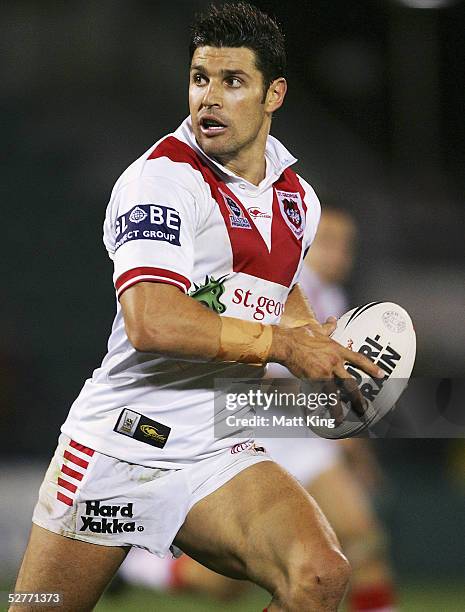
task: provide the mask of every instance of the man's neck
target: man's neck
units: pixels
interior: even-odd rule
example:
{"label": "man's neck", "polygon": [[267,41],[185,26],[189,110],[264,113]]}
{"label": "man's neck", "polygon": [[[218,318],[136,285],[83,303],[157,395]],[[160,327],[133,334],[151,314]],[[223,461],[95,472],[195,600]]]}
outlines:
{"label": "man's neck", "polygon": [[219,162],[236,175],[257,186],[266,176],[266,159],[265,161],[264,151],[260,159],[254,159],[253,164],[241,163],[241,160],[236,158],[226,162]]}

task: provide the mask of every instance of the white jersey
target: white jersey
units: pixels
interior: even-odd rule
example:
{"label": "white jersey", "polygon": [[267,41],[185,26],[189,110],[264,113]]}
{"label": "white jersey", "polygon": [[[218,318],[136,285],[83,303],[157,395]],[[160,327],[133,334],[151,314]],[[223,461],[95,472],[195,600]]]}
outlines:
{"label": "white jersey", "polygon": [[[222,315],[269,324],[279,323],[287,297],[299,274],[304,254],[315,236],[320,214],[320,205],[312,188],[288,167],[297,160],[274,138],[269,136],[266,148],[266,177],[257,187],[237,176],[205,155],[199,148],[193,136],[190,119],[186,119],[176,131],[159,141],[123,173],[112,191],[104,225],[104,243],[114,264],[114,283],[118,299],[126,289],[141,281],[169,283]],[[215,440],[213,424],[214,378],[262,378],[264,368],[240,363],[192,362],[136,351],[126,336],[122,311],[117,299],[117,311],[108,345],[108,352],[101,365],[85,383],[62,428],[63,432],[88,447],[123,460],[151,467],[181,468],[245,440],[240,429],[231,437]]]}

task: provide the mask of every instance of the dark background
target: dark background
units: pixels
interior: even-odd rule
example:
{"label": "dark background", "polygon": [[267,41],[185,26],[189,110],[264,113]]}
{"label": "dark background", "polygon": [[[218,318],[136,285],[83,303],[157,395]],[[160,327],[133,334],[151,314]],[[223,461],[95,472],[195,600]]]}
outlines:
{"label": "dark background", "polygon": [[[2,282],[0,354],[0,400],[1,454],[6,461],[16,457],[44,459],[53,451],[59,426],[83,383],[103,357],[115,307],[111,263],[102,244],[102,223],[111,188],[121,172],[159,138],[177,127],[187,114],[188,30],[194,11],[207,5],[201,1],[89,0],[62,2],[7,0],[0,6],[0,95],[2,142]],[[353,213],[359,228],[359,255],[350,290],[354,305],[380,299],[399,302],[411,313],[418,335],[417,376],[463,376],[465,352],[464,218],[465,106],[465,3],[434,0],[313,0],[309,2],[255,2],[280,20],[286,33],[289,57],[289,95],[285,106],[274,118],[273,131],[299,159],[298,169],[325,202],[341,205]],[[394,495],[402,495],[404,506],[391,505],[391,526],[416,533],[415,542],[421,541],[423,524],[411,518],[434,497],[433,515],[441,516],[438,539],[447,536],[449,556],[438,554],[434,565],[413,546],[398,554],[411,569],[453,568],[463,573],[463,521],[457,519],[464,508],[462,444],[426,441],[380,441],[377,446],[384,465],[395,477]],[[451,539],[446,522],[456,525],[462,537]],[[435,550],[436,539],[425,546]]]}

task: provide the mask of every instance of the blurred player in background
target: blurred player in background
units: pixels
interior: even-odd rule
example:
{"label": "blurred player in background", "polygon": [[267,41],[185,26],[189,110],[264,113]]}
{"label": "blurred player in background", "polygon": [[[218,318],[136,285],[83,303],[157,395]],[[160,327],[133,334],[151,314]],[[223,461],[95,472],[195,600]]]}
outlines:
{"label": "blurred player in background", "polygon": [[[347,361],[374,377],[383,372],[367,359],[330,339],[335,321],[320,325],[303,296],[297,282],[305,252],[313,241],[320,215],[319,202],[310,185],[289,168],[296,160],[279,141],[269,135],[273,113],[282,106],[286,93],[284,36],[274,21],[249,4],[239,3],[212,8],[194,24],[190,45],[189,116],[174,133],[161,139],[123,173],[112,192],[104,226],[104,242],[114,265],[114,280],[118,303],[106,357],[82,389],[62,427],[62,435],[38,496],[29,543],[18,576],[16,590],[30,592],[62,592],[65,611],[91,610],[132,545],[162,556],[184,552],[226,576],[251,580],[271,593],[270,611],[299,610],[335,611],[344,594],[351,570],[332,528],[310,495],[253,440],[253,431],[239,423],[229,436],[215,436],[214,417],[215,380],[219,377],[261,379],[267,362],[283,363],[299,379],[336,378],[346,389],[358,411],[363,411],[362,397],[343,365]],[[253,220],[247,210],[258,205],[265,213]],[[260,322],[254,316],[264,303],[267,307]],[[226,407],[215,420],[226,421]]]}
{"label": "blurred player in background", "polygon": [[[387,535],[376,517],[368,491],[376,486],[381,476],[377,461],[368,440],[358,439],[335,441],[312,437],[308,438],[268,438],[259,440],[258,444],[265,447],[272,457],[298,479],[311,495],[316,499],[333,526],[351,563],[353,573],[347,603],[349,612],[393,612],[395,597],[391,572],[387,555]],[[330,316],[340,316],[350,308],[344,286],[352,270],[356,243],[356,226],[351,216],[342,209],[323,207],[318,232],[307,256],[300,278],[300,284],[311,304],[318,319],[323,322]],[[225,600],[242,594],[245,585],[211,572],[186,556],[177,559],[158,559],[134,548],[121,568],[121,577],[130,584],[141,585],[163,590],[168,588],[189,590],[207,593],[214,597]],[[276,378],[289,377],[289,371],[278,364],[268,364],[267,377]]]}

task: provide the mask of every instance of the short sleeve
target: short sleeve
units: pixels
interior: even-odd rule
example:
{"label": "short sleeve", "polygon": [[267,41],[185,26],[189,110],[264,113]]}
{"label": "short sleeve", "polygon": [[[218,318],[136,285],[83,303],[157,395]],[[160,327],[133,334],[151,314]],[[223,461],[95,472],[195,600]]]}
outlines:
{"label": "short sleeve", "polygon": [[106,222],[109,236],[107,247],[114,262],[114,283],[119,300],[124,291],[138,282],[159,282],[171,284],[187,293],[191,284],[193,263],[196,217],[195,200],[192,194],[180,185],[166,178],[152,176],[135,179],[121,187],[112,197],[109,209],[109,217]]}

